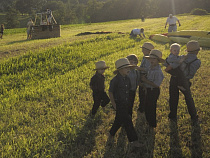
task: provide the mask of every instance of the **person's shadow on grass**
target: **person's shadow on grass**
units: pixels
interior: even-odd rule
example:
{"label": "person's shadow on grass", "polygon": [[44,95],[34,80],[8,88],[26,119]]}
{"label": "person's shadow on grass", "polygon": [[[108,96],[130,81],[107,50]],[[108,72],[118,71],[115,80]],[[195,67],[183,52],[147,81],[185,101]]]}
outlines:
{"label": "person's shadow on grass", "polygon": [[138,139],[139,143],[143,144],[143,146],[139,148],[135,148],[134,150],[130,150],[129,154],[128,152],[129,157],[136,158],[152,158],[154,153],[155,137],[155,130],[151,128],[148,126],[146,121],[145,114],[138,111],[137,113],[137,117],[135,125],[135,129],[137,133],[138,137]]}
{"label": "person's shadow on grass", "polygon": [[194,158],[202,158],[202,152],[203,154],[202,149],[201,137],[200,132],[201,132],[200,128],[200,124],[198,123],[196,123],[196,124],[192,126],[191,137],[191,144],[190,148],[191,152],[191,157]]}
{"label": "person's shadow on grass", "polygon": [[[127,136],[124,128],[122,126],[119,130],[119,134],[116,133],[115,137],[114,137],[109,136],[106,143],[105,149],[104,158],[122,158],[126,156],[127,150]],[[118,135],[118,136],[116,144],[115,142],[115,138],[117,135]]]}
{"label": "person's shadow on grass", "polygon": [[178,128],[177,126],[177,122],[175,121],[171,121],[169,122],[170,124],[170,147],[169,154],[168,152],[169,157],[178,157],[176,158],[181,157],[179,158],[183,157],[182,152],[181,146],[179,140],[179,136],[177,128]]}
{"label": "person's shadow on grass", "polygon": [[[83,157],[87,155],[92,152],[94,145],[95,147],[95,139],[97,126],[98,126],[102,123],[101,116],[102,115],[97,115],[93,118],[92,116],[91,118],[91,111],[83,127],[77,132],[75,133],[78,133],[74,140],[73,138],[72,140],[71,136],[69,136],[66,138],[64,138],[61,140],[65,146],[65,148],[62,154],[58,155],[58,157],[63,158],[69,157],[73,157],[78,158]],[[71,134],[70,132],[69,134]]]}

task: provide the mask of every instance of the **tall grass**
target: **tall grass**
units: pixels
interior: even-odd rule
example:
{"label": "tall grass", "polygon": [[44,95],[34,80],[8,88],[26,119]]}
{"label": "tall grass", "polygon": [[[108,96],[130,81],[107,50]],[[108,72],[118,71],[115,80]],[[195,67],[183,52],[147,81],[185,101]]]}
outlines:
{"label": "tall grass", "polygon": [[[115,68],[114,64],[116,60],[129,54],[136,54],[141,62],[142,56],[140,46],[149,39],[129,38],[129,34],[111,34],[107,35],[102,35],[72,42],[67,42],[55,47],[38,50],[34,49],[23,55],[0,62],[0,98],[1,102],[0,107],[0,151],[1,157],[94,157],[111,157],[115,158],[128,157],[208,157],[209,151],[209,95],[209,54],[208,50],[201,50],[198,56],[202,60],[202,65],[193,80],[192,91],[199,117],[200,123],[196,126],[191,126],[190,118],[182,94],[180,98],[178,113],[178,121],[177,125],[168,121],[167,116],[169,112],[168,99],[168,93],[169,75],[164,72],[165,78],[161,88],[161,93],[158,103],[157,113],[158,127],[153,131],[148,131],[144,115],[137,113],[138,99],[136,96],[133,119],[139,138],[139,142],[144,143],[144,147],[137,150],[130,148],[126,135],[123,129],[117,133],[113,142],[109,140],[108,135],[109,130],[113,122],[115,113],[112,108],[111,104],[107,105],[104,109],[100,108],[94,120],[89,115],[93,103],[89,83],[90,79],[94,73],[94,63],[99,60],[105,60],[107,64],[110,68],[105,72],[106,80],[106,91],[108,90],[109,82],[113,76],[113,72]],[[164,59],[169,53],[169,44],[162,44],[151,41],[155,47],[163,52]],[[158,21],[160,19],[149,19],[145,26],[150,33],[159,32],[149,25]],[[96,24],[88,29],[93,30],[101,27],[110,28],[106,25],[117,25],[115,22],[111,23]],[[123,27],[128,29],[131,23],[137,25],[137,21],[132,20],[130,21],[120,22]],[[184,44],[181,49],[183,54],[186,47]],[[48,40],[40,40],[44,43]],[[75,33],[81,29],[74,30]],[[160,24],[158,27],[162,28]]]}

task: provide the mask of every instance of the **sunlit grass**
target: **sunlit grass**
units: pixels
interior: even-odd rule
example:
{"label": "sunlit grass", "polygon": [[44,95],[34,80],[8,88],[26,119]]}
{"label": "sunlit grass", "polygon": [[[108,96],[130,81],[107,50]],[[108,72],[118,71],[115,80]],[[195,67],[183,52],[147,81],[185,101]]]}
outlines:
{"label": "sunlit grass", "polygon": [[[0,62],[0,98],[1,102],[0,107],[0,157],[106,157],[110,158],[133,157],[208,157],[209,147],[209,100],[210,96],[209,91],[209,68],[210,64],[209,50],[202,49],[198,56],[202,62],[201,67],[192,81],[192,91],[196,106],[199,115],[200,125],[195,127],[191,126],[190,118],[184,100],[183,95],[180,96],[177,127],[168,120],[167,116],[169,112],[168,95],[169,75],[164,72],[165,78],[161,87],[161,94],[158,102],[157,115],[158,125],[155,131],[148,131],[144,115],[137,113],[138,99],[138,94],[136,97],[134,109],[133,121],[139,137],[139,142],[144,143],[144,147],[137,150],[131,150],[124,130],[119,130],[113,142],[109,142],[108,137],[108,133],[113,122],[115,114],[110,104],[104,109],[100,108],[95,118],[91,119],[89,115],[93,103],[91,91],[89,87],[90,78],[94,75],[94,63],[99,60],[105,60],[107,65],[111,67],[105,71],[106,80],[106,92],[108,89],[110,80],[113,78],[114,64],[116,60],[129,54],[136,54],[141,62],[143,56],[140,46],[147,41],[153,42],[155,48],[161,50],[164,58],[168,56],[169,52],[169,44],[156,43],[148,39],[130,38],[128,34],[134,27],[144,27],[148,38],[150,34],[166,32],[164,28],[165,18],[159,18],[157,19],[147,19],[144,23],[139,20],[133,20],[93,24],[75,25],[64,26],[62,32],[62,37],[53,39],[37,40],[26,41],[24,32],[5,36],[3,40],[0,40],[1,52],[8,51],[10,56],[17,55],[17,57],[11,58]],[[210,30],[210,21],[209,16],[199,17],[201,16],[179,17],[182,25],[179,29],[193,29],[197,24],[196,29],[203,30]],[[106,35],[76,36],[76,34],[88,31],[105,31],[122,32],[127,34],[119,34],[115,33]],[[182,44],[181,53],[185,54],[186,46]],[[15,49],[20,49],[19,54],[12,54]],[[193,23],[195,19],[199,23]],[[203,19],[203,23],[199,22]]]}

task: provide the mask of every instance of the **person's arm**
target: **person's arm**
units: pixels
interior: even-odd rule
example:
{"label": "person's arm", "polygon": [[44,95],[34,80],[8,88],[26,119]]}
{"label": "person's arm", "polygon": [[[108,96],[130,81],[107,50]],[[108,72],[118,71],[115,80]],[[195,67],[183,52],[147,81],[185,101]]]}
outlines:
{"label": "person's arm", "polygon": [[137,67],[139,66],[135,67],[138,71],[146,71],[146,69],[141,67]]}
{"label": "person's arm", "polygon": [[150,81],[144,76],[142,76],[142,80],[143,82],[152,86],[156,88],[160,87],[159,86]]}
{"label": "person's arm", "polygon": [[179,20],[177,18],[177,20],[179,24],[180,27],[181,25],[181,24]]}
{"label": "person's arm", "polygon": [[142,38],[143,38],[141,34],[141,31],[139,35],[141,39]]}
{"label": "person's arm", "polygon": [[165,27],[166,29],[167,23],[167,22],[166,20]]}
{"label": "person's arm", "polygon": [[183,55],[182,57],[181,55],[181,58],[179,62],[181,64],[187,57],[187,55]]}
{"label": "person's arm", "polygon": [[167,72],[172,69],[174,68],[170,65],[168,65],[165,70]]}
{"label": "person's arm", "polygon": [[113,106],[116,111],[116,104],[114,98],[114,96],[112,92],[109,92],[109,95],[111,103]]}

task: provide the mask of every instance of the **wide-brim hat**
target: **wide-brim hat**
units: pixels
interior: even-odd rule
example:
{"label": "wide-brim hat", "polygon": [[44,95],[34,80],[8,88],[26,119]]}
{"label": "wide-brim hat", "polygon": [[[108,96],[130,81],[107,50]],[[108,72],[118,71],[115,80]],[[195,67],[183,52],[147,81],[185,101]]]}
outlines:
{"label": "wide-brim hat", "polygon": [[110,68],[107,66],[106,65],[105,61],[99,61],[95,63],[96,68],[93,70],[98,70]]}
{"label": "wide-brim hat", "polygon": [[188,42],[187,45],[187,52],[192,53],[192,52],[199,51],[200,50],[200,46],[198,42],[199,41],[192,40]]}
{"label": "wide-brim hat", "polygon": [[153,44],[149,42],[145,42],[140,48],[144,48],[151,51],[153,48],[154,50],[154,48]]}
{"label": "wide-brim hat", "polygon": [[145,56],[145,58],[149,59],[153,58],[154,59],[158,59],[159,62],[162,63],[166,61],[163,59],[162,58],[162,52],[156,49],[152,49],[149,55],[150,56]]}
{"label": "wide-brim hat", "polygon": [[116,74],[118,71],[118,70],[128,67],[132,68],[137,66],[133,65],[132,66],[127,58],[120,58],[122,59],[118,59],[115,63],[116,70],[112,73]]}

